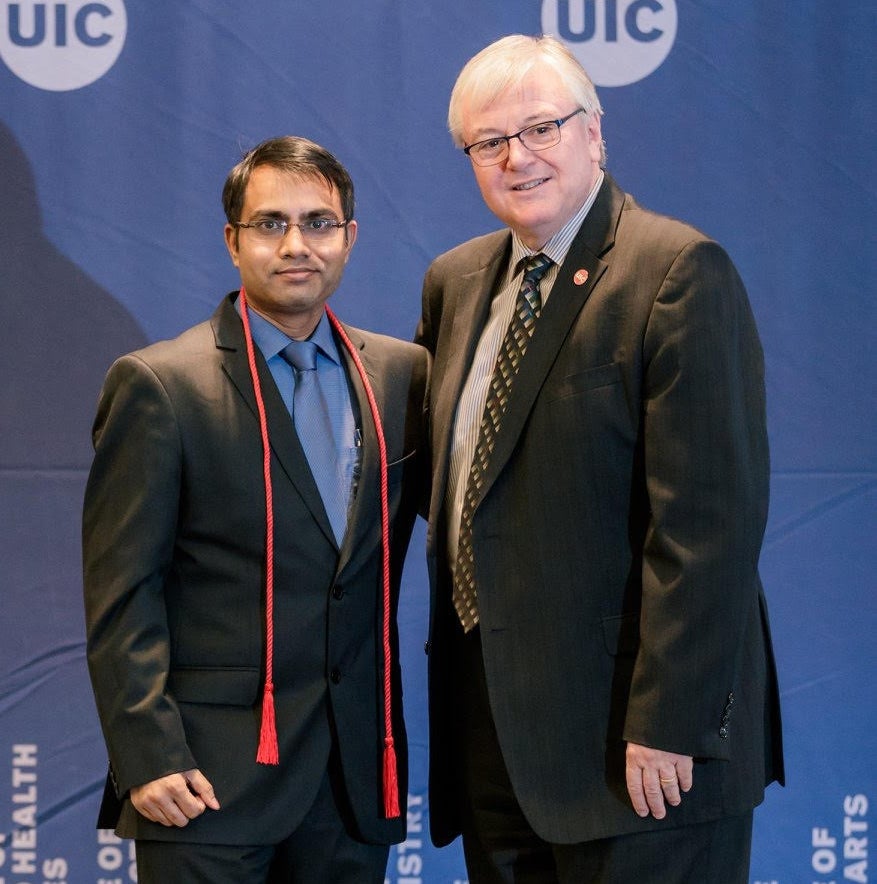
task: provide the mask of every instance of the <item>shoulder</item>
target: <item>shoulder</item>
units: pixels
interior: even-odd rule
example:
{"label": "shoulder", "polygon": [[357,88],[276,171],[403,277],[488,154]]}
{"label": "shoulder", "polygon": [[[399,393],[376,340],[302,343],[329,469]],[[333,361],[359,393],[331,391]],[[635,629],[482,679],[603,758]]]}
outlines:
{"label": "shoulder", "polygon": [[181,389],[200,383],[210,373],[209,369],[217,361],[219,352],[210,322],[204,322],[186,330],[173,339],[158,341],[124,355],[115,360],[107,371],[102,395],[118,395],[125,391],[131,396],[142,396],[152,389],[158,395],[174,397]]}
{"label": "shoulder", "polygon": [[697,336],[705,341],[710,329],[720,329],[730,343],[729,329],[738,328],[757,334],[745,284],[731,257],[721,244],[690,223],[646,209],[628,197],[620,217],[613,248],[606,258],[608,264],[614,264],[619,278],[627,282],[633,276],[637,284],[629,288],[651,306],[649,333],[655,340],[684,324],[689,337]]}
{"label": "shoulder", "polygon": [[501,229],[469,240],[441,254],[433,260],[427,272],[429,274],[441,274],[445,272],[452,272],[456,274],[463,274],[480,270],[509,246],[511,240],[509,229]]}
{"label": "shoulder", "polygon": [[428,354],[425,348],[418,344],[391,336],[354,327],[346,326],[346,330],[353,341],[359,344],[361,349],[366,352],[372,357],[380,357],[382,361],[393,363],[416,364],[426,359]]}
{"label": "shoulder", "polygon": [[689,243],[710,240],[704,233],[689,223],[643,206],[632,195],[626,194],[624,204],[620,214],[618,235],[635,235],[643,241],[660,243],[670,248],[680,248]]}
{"label": "shoulder", "polygon": [[382,334],[347,326],[345,330],[356,348],[368,373],[383,385],[400,383],[412,390],[422,390],[428,381],[430,360],[430,356],[426,348],[418,344]]}
{"label": "shoulder", "polygon": [[634,250],[642,256],[673,264],[677,259],[712,262],[725,265],[732,264],[724,248],[707,234],[688,222],[661,213],[642,206],[630,194],[626,194],[616,233],[615,246],[619,251]]}

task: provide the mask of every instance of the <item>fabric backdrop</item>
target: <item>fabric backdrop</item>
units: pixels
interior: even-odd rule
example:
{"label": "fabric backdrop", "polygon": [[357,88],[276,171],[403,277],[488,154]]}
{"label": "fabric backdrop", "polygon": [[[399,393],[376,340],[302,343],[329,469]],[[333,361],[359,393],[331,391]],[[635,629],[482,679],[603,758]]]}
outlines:
{"label": "fabric backdrop", "polygon": [[[751,882],[867,881],[875,791],[875,634],[875,299],[877,14],[872,0],[773,2],[759,0],[376,0],[316,3],[299,0],[121,0],[0,3],[0,758],[0,882],[124,882],[134,880],[130,846],[93,827],[106,760],[85,670],[78,520],[90,451],[90,425],[102,376],[113,357],[202,321],[237,280],[223,245],[220,194],[225,175],[243,151],[269,136],[291,133],[311,137],[336,153],[356,181],[360,237],[333,306],[349,322],[410,339],[418,317],[421,277],[432,258],[455,243],[498,226],[478,195],[467,160],[453,148],[444,123],[450,90],[461,65],[483,46],[504,34],[552,32],[567,42],[593,74],[602,100],[610,171],[645,206],[684,218],[725,244],[747,284],[766,350],[774,495],[761,568],[772,615],[785,717],[789,785],[771,788],[756,820]],[[427,844],[425,654],[428,595],[420,524],[409,556],[400,615],[412,762],[408,841],[392,851],[387,881],[402,884],[464,881],[459,845],[438,852]]]}

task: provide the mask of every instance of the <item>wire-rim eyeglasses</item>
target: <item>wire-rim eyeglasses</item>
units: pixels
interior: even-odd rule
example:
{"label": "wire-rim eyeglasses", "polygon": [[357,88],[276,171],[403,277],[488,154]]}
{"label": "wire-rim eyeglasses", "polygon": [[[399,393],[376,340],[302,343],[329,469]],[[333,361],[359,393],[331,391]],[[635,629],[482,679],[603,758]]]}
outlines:
{"label": "wire-rim eyeglasses", "polygon": [[496,136],[464,146],[463,151],[477,166],[492,166],[500,163],[508,156],[510,141],[516,138],[531,151],[545,150],[559,143],[561,139],[560,128],[569,120],[580,113],[588,113],[581,106],[569,114],[559,119],[542,121],[528,126],[517,132],[509,135]]}

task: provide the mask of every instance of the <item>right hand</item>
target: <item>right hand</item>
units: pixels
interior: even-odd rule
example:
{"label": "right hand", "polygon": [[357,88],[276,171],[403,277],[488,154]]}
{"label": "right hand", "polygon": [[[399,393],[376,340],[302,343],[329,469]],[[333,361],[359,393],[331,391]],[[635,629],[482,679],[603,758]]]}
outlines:
{"label": "right hand", "polygon": [[135,809],[147,819],[168,827],[185,827],[189,821],[201,815],[206,809],[219,810],[220,806],[216,798],[211,784],[197,768],[180,773],[174,773],[135,787],[130,790],[130,798]]}

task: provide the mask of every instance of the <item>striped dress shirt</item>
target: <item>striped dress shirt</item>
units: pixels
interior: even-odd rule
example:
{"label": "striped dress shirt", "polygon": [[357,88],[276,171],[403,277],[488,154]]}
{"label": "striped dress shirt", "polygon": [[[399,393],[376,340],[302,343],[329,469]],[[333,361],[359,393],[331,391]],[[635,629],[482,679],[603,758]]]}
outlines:
{"label": "striped dress shirt", "polygon": [[571,244],[595,200],[603,180],[601,172],[585,202],[575,214],[542,248],[531,251],[524,246],[517,234],[513,232],[511,256],[505,278],[492,301],[488,318],[477,346],[472,365],[462,391],[455,415],[446,500],[448,519],[448,561],[453,574],[457,556],[460,521],[466,487],[492,376],[501,344],[510,321],[523,276],[526,258],[541,252],[554,262],[542,278],[539,286],[543,307],[547,302],[554,282]]}

